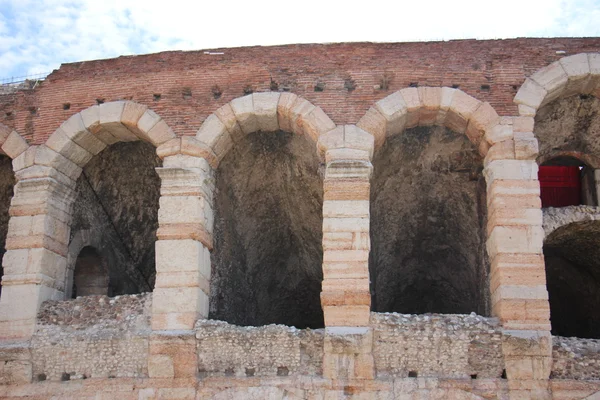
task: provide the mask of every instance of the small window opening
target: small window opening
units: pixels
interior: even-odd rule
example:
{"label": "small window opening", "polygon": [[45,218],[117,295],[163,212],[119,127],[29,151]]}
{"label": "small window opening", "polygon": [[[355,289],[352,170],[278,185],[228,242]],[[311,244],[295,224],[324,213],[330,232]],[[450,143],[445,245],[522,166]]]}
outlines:
{"label": "small window opening", "polygon": [[416,371],[409,371],[408,376],[410,378],[417,378],[418,376],[418,372]]}
{"label": "small window opening", "polygon": [[70,103],[64,103],[63,106],[63,110],[69,110],[71,106]]}

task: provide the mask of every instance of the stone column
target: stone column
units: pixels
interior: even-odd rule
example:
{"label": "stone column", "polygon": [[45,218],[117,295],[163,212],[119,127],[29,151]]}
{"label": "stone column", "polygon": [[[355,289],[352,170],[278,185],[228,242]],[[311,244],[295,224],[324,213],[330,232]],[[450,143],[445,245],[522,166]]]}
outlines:
{"label": "stone column", "polygon": [[506,140],[493,145],[486,156],[484,173],[487,181],[488,223],[488,235],[487,248],[491,263],[491,287],[492,313],[501,320],[504,330],[503,351],[505,358],[506,371],[512,398],[550,399],[547,388],[551,367],[552,344],[549,319],[550,315],[543,254],[543,239],[542,216],[537,164],[534,160],[537,153],[537,141],[531,132],[520,132],[522,126],[533,126],[525,121],[514,121],[514,140]]}
{"label": "stone column", "polygon": [[369,198],[370,194],[371,159],[373,150],[373,136],[352,125],[338,127],[320,137],[318,146],[326,161],[324,188],[323,219],[323,280],[321,297],[326,329],[324,360],[324,376],[333,379],[373,379],[374,367],[372,353],[372,332],[369,327],[370,315],[370,291],[368,261],[370,246],[369,228],[370,224]]}
{"label": "stone column", "polygon": [[212,169],[205,159],[188,155],[172,155],[164,158],[163,167],[156,169],[161,179],[161,189],[160,206],[158,215],[159,223],[156,246],[156,281],[153,297],[152,330],[191,330],[198,319],[207,317],[209,309],[210,255],[212,248],[212,236],[213,218],[212,195],[214,186]]}
{"label": "stone column", "polygon": [[[70,229],[71,210],[75,195],[75,175],[68,177],[51,166],[33,165],[33,160],[52,152],[48,148],[31,147],[13,162],[17,180],[9,212],[10,216],[6,245],[7,250],[3,260],[4,272],[2,297],[0,301],[0,338],[28,340],[33,334],[37,312],[41,303],[47,299],[60,300],[64,299],[66,280],[66,259]],[[79,168],[64,158],[61,163],[70,167],[75,174]],[[55,160],[59,154],[53,153]]]}

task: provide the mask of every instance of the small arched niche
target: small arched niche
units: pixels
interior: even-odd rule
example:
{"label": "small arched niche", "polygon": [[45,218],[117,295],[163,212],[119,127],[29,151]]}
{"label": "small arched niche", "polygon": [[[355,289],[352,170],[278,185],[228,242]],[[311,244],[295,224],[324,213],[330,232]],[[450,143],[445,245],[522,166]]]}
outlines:
{"label": "small arched niche", "polygon": [[210,297],[210,318],[223,320],[233,324],[255,326],[277,323],[302,328],[322,328],[324,323],[320,300],[322,276],[322,220],[323,184],[314,143],[305,136],[279,130],[275,132],[254,132],[239,138],[233,147],[225,156],[217,168],[214,198],[214,248],[211,258],[212,269]]}
{"label": "small arched niche", "polygon": [[108,267],[103,259],[96,249],[90,246],[85,246],[79,253],[76,260],[74,271],[71,297],[75,298],[79,296],[100,295],[109,295],[109,280]]}
{"label": "small arched niche", "polygon": [[372,285],[372,306],[374,311],[422,314],[427,313],[466,313],[475,312],[481,315],[489,315],[488,262],[485,249],[486,233],[486,185],[482,174],[483,162],[478,150],[467,137],[444,126],[423,126],[408,129],[387,139],[375,154],[373,160],[374,173],[371,182],[371,235],[370,274]]}
{"label": "small arched niche", "polygon": [[552,331],[553,335],[600,339],[600,289],[600,221],[585,221],[572,223],[561,227],[550,233],[545,240],[543,249],[545,261],[547,285],[549,296]]}

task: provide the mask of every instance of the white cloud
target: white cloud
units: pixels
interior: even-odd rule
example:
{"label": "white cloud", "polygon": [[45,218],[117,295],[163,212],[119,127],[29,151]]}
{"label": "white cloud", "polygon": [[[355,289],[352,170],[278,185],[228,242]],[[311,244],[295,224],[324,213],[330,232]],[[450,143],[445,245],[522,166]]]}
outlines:
{"label": "white cloud", "polygon": [[600,4],[595,0],[562,1],[558,0],[533,1],[507,0],[500,2],[483,2],[479,0],[410,2],[379,0],[358,3],[317,0],[289,3],[280,0],[246,1],[132,0],[81,0],[0,0],[0,78],[58,68],[59,63],[169,50],[182,50],[237,46],[324,42],[363,41],[385,42],[471,38],[504,38],[530,36],[600,36]]}

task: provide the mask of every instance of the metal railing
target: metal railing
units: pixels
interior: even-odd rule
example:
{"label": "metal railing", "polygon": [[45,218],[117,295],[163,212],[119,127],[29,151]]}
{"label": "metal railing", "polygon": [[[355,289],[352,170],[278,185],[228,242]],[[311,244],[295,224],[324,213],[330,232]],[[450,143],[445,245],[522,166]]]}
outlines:
{"label": "metal railing", "polygon": [[26,81],[38,81],[43,80],[51,73],[47,72],[45,73],[31,74],[29,75],[16,77],[0,78],[0,85],[4,86],[5,85],[10,85],[22,83]]}

